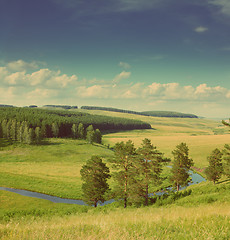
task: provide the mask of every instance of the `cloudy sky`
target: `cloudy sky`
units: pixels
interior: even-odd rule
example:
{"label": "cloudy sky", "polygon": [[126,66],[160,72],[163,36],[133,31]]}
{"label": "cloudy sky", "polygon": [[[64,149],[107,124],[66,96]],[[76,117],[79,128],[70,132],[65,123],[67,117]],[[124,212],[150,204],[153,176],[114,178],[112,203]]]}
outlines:
{"label": "cloudy sky", "polygon": [[230,117],[230,0],[91,0],[0,0],[1,5],[0,10],[0,104],[9,104],[20,106],[35,104],[41,106],[46,104],[83,105],[89,105],[113,107],[138,111],[155,110],[169,110],[196,114],[200,116],[221,118]]}

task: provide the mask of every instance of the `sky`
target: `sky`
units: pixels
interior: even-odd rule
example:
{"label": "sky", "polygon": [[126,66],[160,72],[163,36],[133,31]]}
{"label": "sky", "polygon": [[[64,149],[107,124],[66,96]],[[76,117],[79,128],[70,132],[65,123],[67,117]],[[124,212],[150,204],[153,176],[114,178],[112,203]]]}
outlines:
{"label": "sky", "polygon": [[18,106],[57,104],[63,105],[112,107],[136,111],[152,111],[157,110],[190,113],[209,118],[230,118],[230,0],[90,0],[0,0],[0,104],[8,104]]}

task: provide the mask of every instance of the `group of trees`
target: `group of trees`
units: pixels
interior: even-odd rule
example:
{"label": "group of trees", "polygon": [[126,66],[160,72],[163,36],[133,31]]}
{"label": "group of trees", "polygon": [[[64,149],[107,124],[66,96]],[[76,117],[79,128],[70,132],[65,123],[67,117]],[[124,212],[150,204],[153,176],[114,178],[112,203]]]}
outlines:
{"label": "group of trees", "polygon": [[58,137],[72,137],[72,125],[74,124],[78,125],[82,123],[85,130],[88,126],[92,125],[95,129],[99,129],[100,131],[123,130],[142,129],[151,128],[150,124],[141,121],[130,119],[125,119],[121,118],[104,116],[94,115],[86,113],[74,111],[64,110],[53,110],[34,108],[0,107],[0,121],[7,120],[16,120],[17,122],[21,122],[26,121],[30,127],[34,129],[37,127],[43,128],[45,131],[45,136],[48,138],[54,137],[52,129],[52,124],[55,123],[59,128]]}
{"label": "group of trees", "polygon": [[73,124],[71,129],[72,131],[72,137],[75,139],[85,139],[91,144],[95,142],[101,144],[102,142],[102,135],[99,129],[94,130],[93,125],[90,125],[85,129],[83,124],[81,123],[77,124]]}
{"label": "group of trees", "polygon": [[[114,180],[113,191],[113,197],[116,199],[122,199],[124,202],[124,208],[133,204],[142,204],[146,206],[149,204],[150,188],[160,186],[162,179],[161,175],[163,166],[171,161],[170,159],[164,157],[162,153],[154,147],[149,139],[144,139],[140,147],[136,149],[133,142],[130,140],[125,143],[123,142],[116,143],[114,147],[114,157],[108,161],[114,170],[111,175],[109,169],[99,156],[94,156],[82,166],[81,174],[83,182],[82,186],[83,194],[83,198],[85,202],[96,207],[99,201],[104,202],[105,200],[105,193],[110,190],[107,181],[111,176]],[[181,143],[172,151],[173,157],[171,173],[168,179],[178,192],[181,186],[186,186],[190,180],[189,171],[194,164],[193,160],[189,157],[189,149],[186,143]],[[208,157],[209,165],[205,171],[208,180],[215,182],[217,182],[224,173],[227,177],[230,177],[230,145],[226,144],[223,152],[216,148]]]}
{"label": "group of trees", "polygon": [[[109,190],[109,186],[106,181],[112,176],[115,183],[113,189],[114,198],[124,200],[124,208],[132,204],[144,204],[146,207],[149,203],[150,188],[159,186],[162,181],[162,177],[161,175],[164,165],[170,162],[170,159],[164,157],[163,153],[156,149],[149,139],[144,139],[140,147],[136,149],[133,142],[130,140],[125,143],[123,142],[116,143],[114,147],[114,157],[108,161],[114,170],[111,175],[109,169],[104,162],[103,164],[101,157],[94,156],[82,167],[81,174],[83,182],[82,188],[83,192],[83,197],[86,202],[91,205],[97,206],[98,201],[104,202],[104,194]],[[187,184],[189,177],[188,171],[193,163],[192,159],[188,157],[188,146],[184,143],[180,143],[173,152],[174,158],[170,180],[175,187],[179,190],[179,187]]]}
{"label": "group of trees", "polygon": [[[18,123],[15,119],[9,120],[3,119],[0,123],[0,138],[3,138],[14,141],[18,141],[22,143],[29,144],[41,144],[43,139],[47,137],[46,132],[47,134],[47,127],[46,125],[42,125],[42,127],[34,127],[30,125],[29,125],[27,121],[19,122]],[[73,124],[71,130],[72,132],[71,137],[75,139],[85,139],[90,143],[97,143],[101,144],[102,140],[102,135],[99,129],[94,130],[93,126],[91,125],[90,125],[85,129],[83,124],[79,122],[78,126],[77,124]],[[52,134],[51,136],[54,137],[59,137],[60,128],[58,124],[54,122],[54,123],[51,124],[50,130]]]}
{"label": "group of trees", "polygon": [[213,150],[211,154],[208,157],[209,165],[205,170],[206,175],[208,180],[213,181],[214,184],[221,178],[223,174],[227,176],[228,177],[230,177],[230,145],[226,144],[225,144],[224,148],[222,151],[217,148]]}
{"label": "group of trees", "polygon": [[8,122],[5,118],[1,123],[0,121],[0,138],[4,138],[7,139],[14,141],[18,141],[22,143],[29,144],[40,144],[43,138],[42,129],[39,127],[34,128],[30,127],[26,121],[20,122],[15,121],[17,120],[8,120]]}

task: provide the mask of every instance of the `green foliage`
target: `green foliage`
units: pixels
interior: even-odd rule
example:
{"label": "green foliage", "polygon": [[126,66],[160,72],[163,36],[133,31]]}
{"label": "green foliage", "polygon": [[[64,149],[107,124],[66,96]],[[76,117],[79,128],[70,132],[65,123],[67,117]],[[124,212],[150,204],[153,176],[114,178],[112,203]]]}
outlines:
{"label": "green foliage", "polygon": [[77,124],[73,124],[71,129],[72,133],[72,137],[75,139],[79,138],[78,137],[78,128]]}
{"label": "green foliage", "polygon": [[110,178],[109,169],[99,156],[92,156],[90,160],[87,161],[85,165],[83,165],[81,171],[80,170],[81,177],[83,181],[82,187],[83,195],[83,200],[90,205],[91,205],[93,204],[96,208],[99,201],[104,202],[105,198],[104,197],[105,193],[109,190],[109,186],[106,179]]}
{"label": "green foliage", "polygon": [[222,159],[223,153],[217,148],[213,150],[210,156],[208,156],[209,166],[205,169],[205,173],[207,177],[207,179],[214,182],[214,184],[220,179],[223,172],[223,168]]}
{"label": "green foliage", "polygon": [[91,144],[96,141],[94,141],[95,136],[95,132],[93,127],[94,126],[90,125],[86,128],[86,140]]}
{"label": "green foliage", "polygon": [[172,175],[171,174],[170,180],[177,189],[177,191],[179,190],[180,186],[186,186],[188,182],[189,177],[189,173],[188,172],[191,167],[194,164],[192,159],[190,158],[189,157],[189,149],[186,143],[182,143],[178,145],[177,145],[175,150],[173,151],[172,152],[174,159],[171,171]]}
{"label": "green foliage", "polygon": [[[89,125],[93,125],[94,129],[100,129],[100,131],[117,130],[121,130],[142,129],[151,128],[150,124],[145,123],[141,121],[130,119],[126,119],[114,117],[95,115],[74,111],[60,110],[52,110],[33,108],[18,108],[14,107],[8,108],[4,107],[0,107],[0,121],[6,120],[6,123],[15,118],[17,122],[21,122],[26,121],[30,127],[34,129],[37,127],[41,127],[44,136],[49,138],[57,135],[56,130],[52,132],[52,124],[54,123],[59,126],[59,137],[70,137],[72,134],[71,129],[73,124],[77,124],[82,123],[85,130]],[[4,136],[9,134],[9,129],[3,122],[5,132]]]}
{"label": "green foliage", "polygon": [[223,156],[224,164],[223,163],[224,173],[225,175],[230,178],[230,146],[229,144],[225,144],[223,152]]}
{"label": "green foliage", "polygon": [[136,150],[132,141],[130,140],[125,143],[124,142],[116,143],[114,147],[115,154],[114,158],[110,160],[113,166],[117,171],[113,174],[113,176],[116,182],[115,190],[116,198],[120,199],[124,199],[124,208],[126,208],[131,194],[132,192],[132,187],[134,186],[135,182],[135,178],[134,178],[136,171],[134,165],[134,158],[136,154]]}
{"label": "green foliage", "polygon": [[144,205],[148,206],[149,198],[149,188],[151,184],[159,185],[161,179],[160,176],[162,172],[163,168],[163,164],[169,161],[168,159],[164,159],[163,157],[163,153],[162,153],[156,149],[156,147],[152,145],[151,140],[150,140],[146,138],[142,141],[142,143],[141,147],[137,150],[137,155],[135,159],[135,166],[137,170],[136,180],[135,184],[139,187],[135,190],[135,192],[140,198],[144,199]]}

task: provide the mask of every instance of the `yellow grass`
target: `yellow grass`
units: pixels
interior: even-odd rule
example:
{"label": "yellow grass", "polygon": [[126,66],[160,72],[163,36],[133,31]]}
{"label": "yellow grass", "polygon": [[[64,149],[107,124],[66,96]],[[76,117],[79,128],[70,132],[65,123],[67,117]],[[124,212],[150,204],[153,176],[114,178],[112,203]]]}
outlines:
{"label": "yellow grass", "polygon": [[[86,214],[81,214],[77,216],[55,217],[51,219],[46,218],[23,221],[19,222],[15,221],[11,221],[6,225],[0,225],[0,232],[4,233],[2,239],[64,239],[118,239],[122,240],[131,239],[203,239],[228,239],[230,222],[230,206],[226,204],[214,204],[195,207],[182,207],[176,206],[165,208],[154,208],[150,207],[142,209],[128,209],[124,210],[118,209],[112,210],[108,212],[96,212],[92,210]],[[217,219],[221,221],[217,224]]]}

